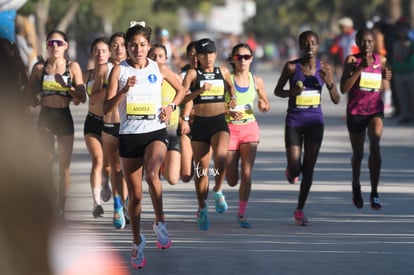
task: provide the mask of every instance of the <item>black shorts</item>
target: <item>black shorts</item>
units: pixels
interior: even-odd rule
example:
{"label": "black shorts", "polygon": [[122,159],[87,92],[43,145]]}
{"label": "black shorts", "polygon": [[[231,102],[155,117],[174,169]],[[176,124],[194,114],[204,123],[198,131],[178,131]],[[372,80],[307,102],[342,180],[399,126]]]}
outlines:
{"label": "black shorts", "polygon": [[102,130],[103,126],[103,118],[90,112],[88,112],[84,124],[84,135],[91,134],[98,135],[100,138]]}
{"label": "black shorts", "polygon": [[72,115],[69,107],[61,108],[53,108],[42,106],[40,112],[37,126],[39,130],[44,130],[54,135],[63,136],[74,135],[74,124]]}
{"label": "black shorts", "polygon": [[180,152],[181,150],[180,142],[180,138],[177,136],[168,136],[169,143],[167,151],[175,151]]}
{"label": "black shorts", "polygon": [[153,132],[141,134],[123,134],[119,135],[119,153],[120,157],[127,158],[143,158],[144,156],[146,147],[151,143],[155,141],[161,141],[166,145],[167,149],[169,144],[166,128],[159,130]]}
{"label": "black shorts", "polygon": [[211,144],[209,143],[212,137],[219,132],[224,131],[229,133],[229,129],[224,114],[220,114],[220,115],[212,117],[205,117],[195,116],[193,124],[191,130],[191,137],[192,141],[197,141]]}
{"label": "black shorts", "polygon": [[108,123],[104,122],[103,125],[102,131],[106,133],[115,137],[119,138],[119,135],[120,123]]}
{"label": "black shorts", "polygon": [[375,114],[366,116],[364,115],[354,115],[347,113],[347,127],[349,132],[354,133],[359,133],[364,132],[367,128],[369,123],[374,117],[378,117],[382,119],[384,118],[384,112],[380,112]]}
{"label": "black shorts", "polygon": [[324,127],[322,123],[317,125],[308,126],[302,127],[293,127],[285,126],[285,147],[294,146],[302,146],[303,143],[308,143],[321,144],[323,139]]}

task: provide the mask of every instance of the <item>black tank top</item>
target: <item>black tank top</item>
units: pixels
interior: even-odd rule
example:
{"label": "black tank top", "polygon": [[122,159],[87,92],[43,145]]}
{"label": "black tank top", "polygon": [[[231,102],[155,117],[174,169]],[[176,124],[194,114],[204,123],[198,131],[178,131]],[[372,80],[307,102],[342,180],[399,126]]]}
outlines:
{"label": "black tank top", "polygon": [[212,103],[219,102],[225,102],[224,92],[225,94],[225,84],[223,76],[219,68],[215,67],[213,73],[207,72],[203,72],[196,68],[197,76],[194,87],[190,89],[192,92],[197,90],[201,88],[205,83],[211,83],[212,85],[211,89],[204,92],[198,96],[193,100],[194,104]]}

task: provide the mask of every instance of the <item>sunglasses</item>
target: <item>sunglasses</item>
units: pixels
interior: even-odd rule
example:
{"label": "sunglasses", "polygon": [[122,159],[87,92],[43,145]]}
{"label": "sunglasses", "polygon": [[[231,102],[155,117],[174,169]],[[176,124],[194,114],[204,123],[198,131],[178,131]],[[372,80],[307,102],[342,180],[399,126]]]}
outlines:
{"label": "sunglasses", "polygon": [[247,54],[243,55],[237,54],[233,56],[233,59],[236,61],[241,61],[242,59],[249,60],[252,58],[252,55]]}
{"label": "sunglasses", "polygon": [[56,47],[61,47],[65,45],[65,41],[61,40],[48,40],[47,42],[47,46],[49,47],[58,46]]}

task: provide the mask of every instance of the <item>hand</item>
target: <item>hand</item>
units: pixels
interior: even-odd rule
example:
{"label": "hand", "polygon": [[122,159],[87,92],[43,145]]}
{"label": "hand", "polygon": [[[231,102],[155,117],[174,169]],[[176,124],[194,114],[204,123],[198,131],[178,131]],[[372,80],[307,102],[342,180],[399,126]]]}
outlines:
{"label": "hand", "polygon": [[243,114],[241,112],[233,111],[230,110],[229,112],[229,116],[233,118],[235,120],[241,120],[243,118]]}
{"label": "hand", "polygon": [[367,56],[363,56],[362,59],[361,63],[359,64],[359,68],[364,69],[362,68],[367,68],[370,64],[369,60],[368,60]]}
{"label": "hand", "polygon": [[231,98],[229,103],[228,105],[230,109],[235,108],[237,105],[237,99],[235,98]]}
{"label": "hand", "polygon": [[265,101],[263,99],[259,99],[258,102],[258,107],[259,111],[264,113],[268,111],[269,110],[267,105]]}
{"label": "hand", "polygon": [[202,93],[206,91],[211,89],[212,88],[212,84],[211,83],[207,83],[208,82],[204,83],[204,84],[201,88],[202,91],[200,92]]}
{"label": "hand", "polygon": [[297,81],[295,85],[295,86],[290,89],[290,96],[296,96],[300,94],[301,94],[301,93],[304,89],[303,82],[301,81]]}
{"label": "hand", "polygon": [[159,117],[161,121],[166,122],[164,123],[169,123],[170,119],[170,116],[172,112],[172,109],[170,105],[167,106],[163,107],[162,106],[161,111]]}
{"label": "hand", "polygon": [[124,93],[127,93],[129,90],[129,88],[134,86],[136,82],[136,76],[131,76],[130,78],[129,76],[125,85],[122,89],[121,91]]}
{"label": "hand", "polygon": [[392,72],[390,68],[386,66],[382,69],[382,75],[383,79],[388,80],[388,81],[391,80],[392,76]]}
{"label": "hand", "polygon": [[75,106],[80,105],[81,101],[75,98],[74,97],[73,102]]}
{"label": "hand", "polygon": [[180,123],[181,135],[186,135],[190,133],[190,128],[189,123],[188,121],[180,120]]}
{"label": "hand", "polygon": [[324,82],[325,83],[334,83],[334,81],[333,72],[330,66],[324,62],[321,62],[321,70],[320,68],[319,74],[321,78]]}

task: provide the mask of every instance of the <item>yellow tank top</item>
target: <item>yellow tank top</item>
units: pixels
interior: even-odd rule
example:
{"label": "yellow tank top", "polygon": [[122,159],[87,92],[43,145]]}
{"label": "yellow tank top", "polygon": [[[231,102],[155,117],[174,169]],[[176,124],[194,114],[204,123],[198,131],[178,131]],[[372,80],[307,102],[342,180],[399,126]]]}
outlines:
{"label": "yellow tank top", "polygon": [[[162,106],[166,106],[172,102],[175,96],[176,92],[176,91],[168,82],[164,80],[161,87],[162,93]],[[169,135],[173,135],[175,136],[179,121],[179,115],[180,111],[178,105],[175,111],[171,113],[170,117],[170,121],[166,128]]]}

